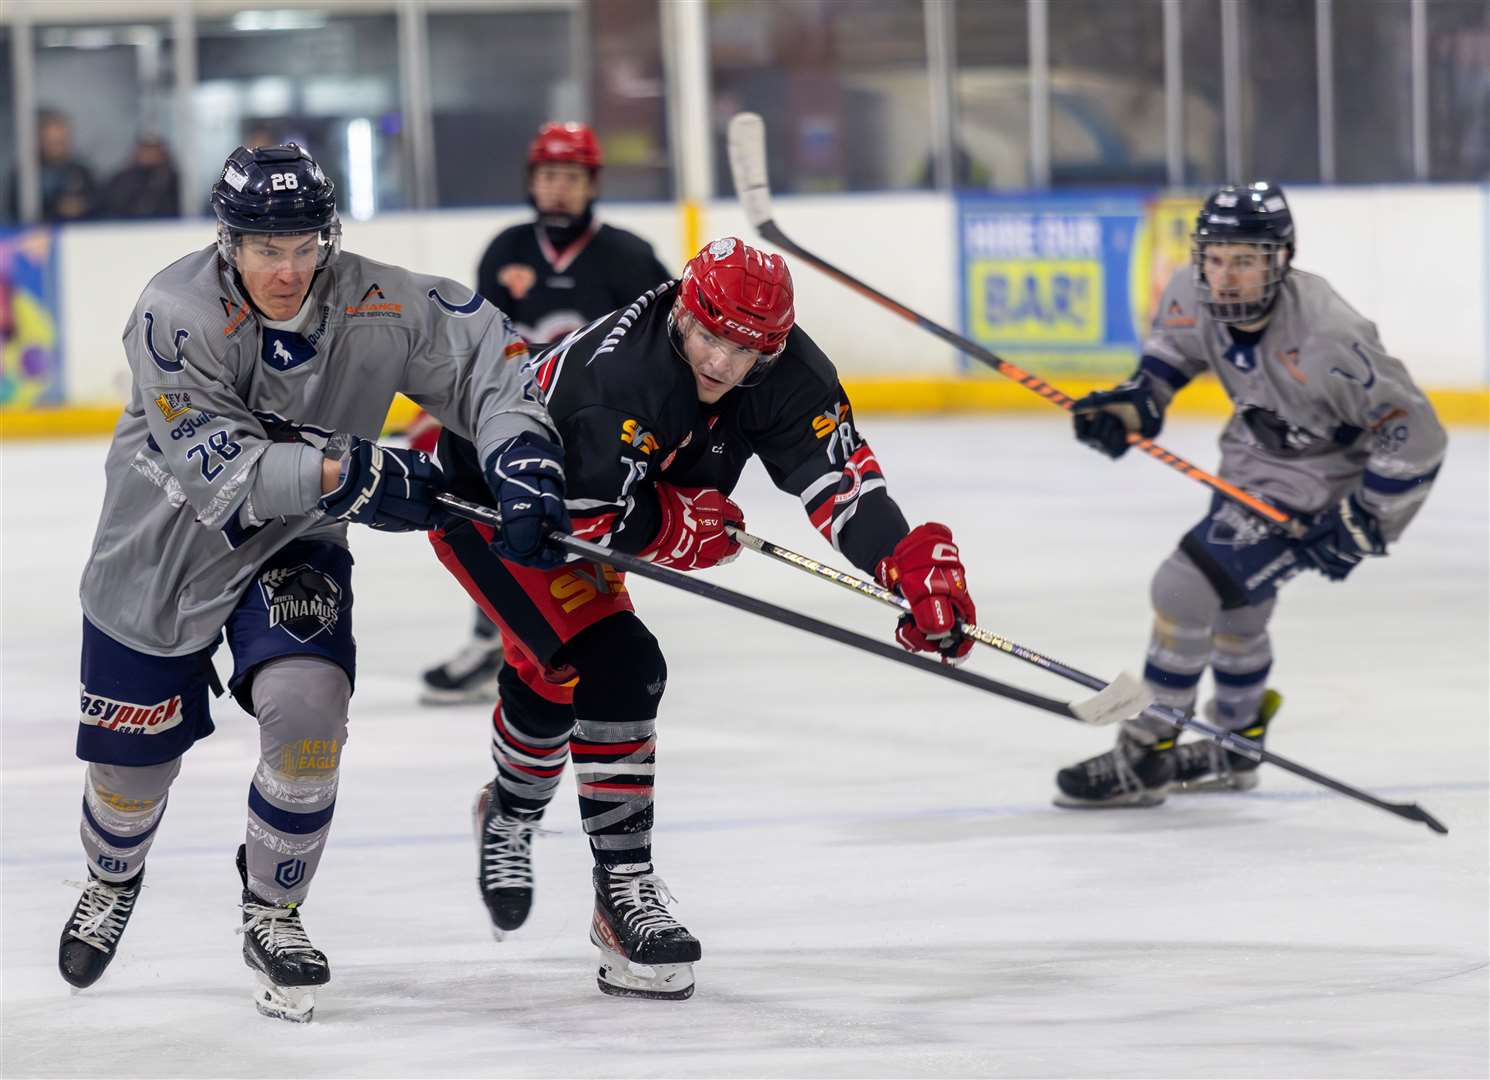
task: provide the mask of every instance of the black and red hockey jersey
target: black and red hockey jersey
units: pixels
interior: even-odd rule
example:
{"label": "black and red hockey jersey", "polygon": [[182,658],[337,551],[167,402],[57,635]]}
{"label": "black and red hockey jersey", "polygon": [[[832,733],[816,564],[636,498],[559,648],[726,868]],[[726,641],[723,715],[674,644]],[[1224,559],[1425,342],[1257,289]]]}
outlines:
{"label": "black and red hockey jersey", "polygon": [[[673,345],[667,320],[677,287],[671,282],[537,352],[529,362],[565,448],[568,505],[574,535],[632,554],[646,548],[662,525],[655,481],[732,492],[749,458],[759,456],[775,486],[800,498],[813,526],[858,568],[870,573],[908,532],[907,520],[891,497],[872,449],[857,431],[850,404],[832,364],[800,326],[793,328],[782,353],[759,384],[733,389],[712,405],[699,402],[692,373]],[[447,431],[440,443],[440,458],[456,495],[487,504],[491,497],[472,445]]]}
{"label": "black and red hockey jersey", "polygon": [[628,231],[593,221],[556,248],[553,232],[534,221],[508,228],[495,237],[479,262],[476,291],[511,318],[518,332],[533,344],[553,342],[586,323],[626,305],[641,292],[660,285],[672,276],[645,240]]}

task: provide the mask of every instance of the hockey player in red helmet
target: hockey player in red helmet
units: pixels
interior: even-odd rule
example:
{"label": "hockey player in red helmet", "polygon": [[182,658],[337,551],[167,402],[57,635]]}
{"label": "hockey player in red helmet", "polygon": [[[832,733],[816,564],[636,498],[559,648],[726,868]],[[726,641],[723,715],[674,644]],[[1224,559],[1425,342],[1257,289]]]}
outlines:
{"label": "hockey player in red helmet", "polygon": [[[857,428],[850,404],[831,362],[796,322],[791,276],[783,258],[726,236],[704,246],[682,275],[533,355],[532,374],[563,438],[572,534],[677,570],[700,571],[732,559],[740,548],[729,527],[743,527],[744,513],[729,497],[749,461],[758,456],[776,487],[799,500],[811,523],[844,557],[905,597],[912,608],[894,630],[902,645],[958,663],[972,647],[960,627],[976,618],[957,547],[947,526],[930,522],[912,530],[890,494],[877,458]],[[601,949],[600,989],[613,994],[682,999],[691,993],[700,944],[667,908],[670,895],[653,870],[651,836],[658,707],[667,682],[667,667],[655,638],[637,616],[623,574],[586,562],[561,563],[547,571],[515,565],[490,551],[491,529],[464,521],[431,534],[438,556],[501,630],[505,647],[492,742],[497,777],[477,795],[478,883],[496,932],[514,931],[526,920],[533,897],[532,835],[572,755],[583,825],[594,854],[592,942]],[[439,450],[453,492],[480,501],[487,487],[471,445],[447,433]]]}
{"label": "hockey player in red helmet", "polygon": [[783,350],[795,318],[792,280],[784,259],[748,246],[731,237],[714,241],[688,263],[678,288],[671,317],[675,347],[693,371],[700,401],[712,404],[735,386],[756,384]]}
{"label": "hockey player in red helmet", "polygon": [[[594,207],[603,161],[600,144],[589,125],[573,122],[549,122],[542,125],[526,151],[526,187],[537,218],[504,230],[495,237],[481,259],[477,273],[477,292],[510,317],[519,333],[530,341],[551,342],[592,320],[630,303],[637,295],[673,277],[645,240],[626,230],[594,220]],[[423,672],[420,701],[432,705],[490,702],[497,698],[496,681],[502,650],[496,628],[478,610],[469,638],[447,660]],[[408,431],[416,446],[433,449],[439,428],[422,414]]]}

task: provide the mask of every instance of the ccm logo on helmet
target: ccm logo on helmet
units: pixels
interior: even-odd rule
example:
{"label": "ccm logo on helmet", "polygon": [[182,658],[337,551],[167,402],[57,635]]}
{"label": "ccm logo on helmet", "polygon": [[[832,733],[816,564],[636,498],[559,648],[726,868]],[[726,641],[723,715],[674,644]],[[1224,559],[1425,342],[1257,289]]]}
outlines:
{"label": "ccm logo on helmet", "polygon": [[730,329],[754,338],[763,338],[764,334],[760,331],[751,327],[741,324],[727,317],[722,320],[725,326]]}

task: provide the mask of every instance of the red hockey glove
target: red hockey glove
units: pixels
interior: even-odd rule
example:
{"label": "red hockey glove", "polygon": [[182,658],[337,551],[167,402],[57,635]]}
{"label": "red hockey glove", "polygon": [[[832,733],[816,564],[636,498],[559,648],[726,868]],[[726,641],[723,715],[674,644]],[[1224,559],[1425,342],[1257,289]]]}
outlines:
{"label": "red hockey glove", "polygon": [[726,525],[744,529],[743,512],[734,502],[717,490],[705,488],[682,488],[660,481],[656,487],[662,514],[662,524],[656,537],[639,555],[651,562],[683,571],[699,570],[726,563],[738,555],[741,546],[726,530]]}
{"label": "red hockey glove", "polygon": [[976,622],[975,606],[968,592],[959,552],[947,526],[929,522],[912,530],[876,568],[876,577],[883,586],[900,594],[912,605],[910,613],[902,617],[896,631],[896,638],[907,650],[939,653],[945,663],[959,664],[971,650],[974,642],[961,633],[961,624]]}

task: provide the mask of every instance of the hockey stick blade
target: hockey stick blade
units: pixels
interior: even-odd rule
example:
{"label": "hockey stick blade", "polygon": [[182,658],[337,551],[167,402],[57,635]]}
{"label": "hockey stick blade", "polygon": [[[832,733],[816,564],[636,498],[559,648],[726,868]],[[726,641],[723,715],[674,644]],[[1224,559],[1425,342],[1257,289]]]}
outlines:
{"label": "hockey stick blade", "polygon": [[761,115],[751,112],[737,113],[730,121],[727,130],[728,155],[735,188],[751,226],[758,229],[772,218],[771,196],[767,168],[765,144],[765,126]]}
{"label": "hockey stick blade", "polygon": [[1124,671],[1101,691],[1083,702],[1072,702],[1071,710],[1086,723],[1094,725],[1112,724],[1136,715],[1155,701],[1154,696],[1143,683],[1130,673]]}

